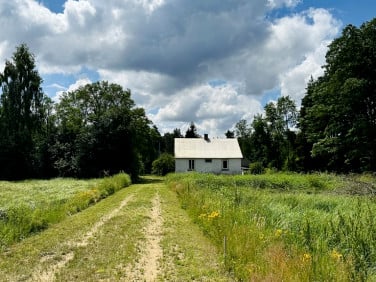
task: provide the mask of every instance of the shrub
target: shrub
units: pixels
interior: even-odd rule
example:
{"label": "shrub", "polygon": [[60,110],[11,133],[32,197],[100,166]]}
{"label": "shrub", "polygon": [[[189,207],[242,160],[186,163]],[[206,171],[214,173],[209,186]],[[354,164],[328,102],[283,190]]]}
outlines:
{"label": "shrub", "polygon": [[174,172],[175,170],[175,162],[174,157],[170,154],[164,153],[157,159],[152,163],[152,173],[158,175],[165,175],[170,172]]}
{"label": "shrub", "polygon": [[261,162],[254,162],[249,165],[250,173],[255,174],[261,174],[265,172],[265,170]]}

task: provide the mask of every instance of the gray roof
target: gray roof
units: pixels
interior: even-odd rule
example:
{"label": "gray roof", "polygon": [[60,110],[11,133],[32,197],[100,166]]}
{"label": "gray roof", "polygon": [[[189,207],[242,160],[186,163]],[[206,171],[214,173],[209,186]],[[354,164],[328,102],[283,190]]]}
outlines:
{"label": "gray roof", "polygon": [[202,138],[174,138],[175,146],[175,158],[193,158],[191,159],[205,158],[209,159],[224,158],[232,159],[237,158],[243,158],[237,139],[210,139],[207,141]]}

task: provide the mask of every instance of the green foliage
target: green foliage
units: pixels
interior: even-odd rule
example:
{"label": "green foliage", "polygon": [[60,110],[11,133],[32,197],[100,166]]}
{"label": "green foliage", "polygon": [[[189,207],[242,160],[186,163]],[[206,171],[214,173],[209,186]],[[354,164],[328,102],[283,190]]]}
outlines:
{"label": "green foliage", "polygon": [[177,138],[182,138],[184,137],[181,133],[180,129],[175,128],[173,132],[171,133],[169,132],[165,133],[161,139],[161,141],[158,145],[160,152],[167,153],[173,155],[174,153],[174,139]]}
{"label": "green foliage", "polygon": [[295,103],[289,96],[285,97],[280,97],[277,101],[277,103],[271,102],[265,106],[265,117],[262,115],[255,115],[252,122],[249,126],[246,120],[241,120],[235,125],[235,130],[243,156],[253,162],[260,162],[264,166],[274,167],[278,169],[297,170],[297,166],[293,166],[296,153],[295,146],[296,134],[292,129],[296,124],[298,114]]}
{"label": "green foliage", "polygon": [[303,142],[302,152],[305,156],[304,161],[305,168],[313,165],[314,169],[328,170],[340,172],[355,172],[371,170],[376,171],[376,122],[376,83],[376,55],[376,39],[375,35],[376,19],[366,23],[359,28],[349,25],[343,29],[342,35],[330,44],[326,57],[325,74],[314,81],[313,78],[308,84],[306,96],[303,98],[299,126],[302,132]]}
{"label": "green foliage", "polygon": [[198,138],[201,136],[197,133],[197,129],[194,123],[195,122],[191,122],[190,126],[187,130],[185,134],[185,138]]}
{"label": "green foliage", "polygon": [[[374,277],[376,254],[375,226],[376,208],[373,198],[365,197],[349,197],[350,192],[346,187],[359,183],[359,178],[337,176],[325,174],[271,174],[236,176],[219,176],[200,174],[181,174],[169,175],[167,180],[169,184],[177,193],[183,206],[191,215],[194,221],[202,228],[204,232],[224,253],[224,262],[226,269],[235,275],[237,279],[246,281],[254,279],[261,280],[269,279],[275,281],[309,281],[313,280],[328,281],[365,281]],[[376,179],[371,177],[363,185],[375,184]],[[222,249],[226,240],[226,249]]]}
{"label": "green foliage", "polygon": [[35,68],[35,59],[33,55],[25,44],[20,44],[14,53],[11,61],[6,61],[3,73],[0,73],[0,84],[2,89],[0,97],[0,179],[18,179],[30,176],[34,173],[34,169],[33,164],[43,162],[43,159],[39,158],[41,151],[37,149],[36,145],[42,143],[37,141],[46,136],[46,124],[49,119],[48,108],[49,99],[43,93],[41,88],[42,80]]}
{"label": "green foliage", "polygon": [[107,177],[103,179],[87,180],[57,179],[46,181],[6,182],[0,182],[0,249],[5,247],[12,243],[23,239],[33,233],[46,229],[50,224],[59,222],[67,216],[81,211],[123,188],[129,186],[131,183],[130,177],[125,173],[121,173],[111,177]]}
{"label": "green foliage", "polygon": [[173,155],[165,153],[163,154],[161,154],[161,156],[153,162],[152,167],[152,173],[154,174],[163,176],[167,174],[167,173],[174,172],[175,170],[175,160],[173,156]]}
{"label": "green foliage", "polygon": [[260,162],[254,162],[250,164],[249,167],[250,170],[249,170],[251,174],[261,174],[265,172],[265,170],[262,163]]}
{"label": "green foliage", "polygon": [[130,90],[123,90],[121,86],[102,81],[86,85],[72,92],[64,93],[59,104],[56,105],[56,114],[58,122],[58,132],[55,143],[50,149],[54,165],[60,176],[96,177],[103,172],[113,174],[123,170],[130,174],[135,181],[142,170],[143,163],[151,163],[156,154],[156,145],[151,142],[160,136],[155,127],[150,127],[151,122],[147,118],[143,109],[135,107]]}

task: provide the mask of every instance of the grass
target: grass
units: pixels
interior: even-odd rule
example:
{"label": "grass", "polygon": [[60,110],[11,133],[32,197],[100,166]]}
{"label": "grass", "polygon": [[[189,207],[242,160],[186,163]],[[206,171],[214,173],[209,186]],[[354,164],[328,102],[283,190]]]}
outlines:
{"label": "grass", "polygon": [[183,208],[187,209],[193,219],[222,253],[225,268],[239,280],[306,281],[363,281],[375,279],[376,255],[376,205],[372,195],[375,187],[375,178],[371,176],[339,176],[324,174],[305,175],[276,173],[275,174],[236,176],[222,176],[190,174],[172,175],[168,176],[168,183],[178,194]]}
{"label": "grass", "polygon": [[190,219],[185,210],[181,209],[179,201],[175,193],[168,189],[163,185],[159,190],[162,201],[162,207],[164,222],[164,229],[163,238],[161,243],[164,255],[161,264],[161,274],[158,278],[159,281],[232,281],[231,277],[224,272],[221,257],[213,244],[202,233],[198,226],[193,224]]}
{"label": "grass", "polygon": [[33,234],[41,231],[47,228],[51,224],[59,222],[67,216],[74,214],[97,202],[118,190],[122,188],[130,185],[130,179],[128,175],[124,174],[119,174],[115,176],[102,179],[84,180],[63,179],[43,180],[36,180],[17,182],[0,182],[0,251],[5,249],[11,244],[19,241]]}
{"label": "grass", "polygon": [[[46,230],[28,238],[19,243],[9,246],[6,251],[0,254],[0,267],[3,281],[21,281],[30,279],[37,269],[45,269],[49,268],[51,264],[59,261],[66,254],[74,250],[76,259],[67,265],[71,272],[80,277],[88,277],[91,275],[107,275],[103,270],[103,265],[102,261],[109,259],[111,255],[115,257],[116,252],[101,252],[95,250],[103,244],[99,244],[99,238],[104,239],[103,243],[107,246],[111,244],[113,249],[124,250],[124,258],[129,256],[131,261],[136,252],[133,245],[134,241],[130,240],[123,240],[126,236],[137,237],[140,233],[134,224],[143,224],[137,222],[138,216],[130,223],[125,225],[122,230],[118,229],[119,225],[113,225],[116,232],[112,237],[110,233],[103,231],[99,232],[95,238],[91,239],[87,247],[72,246],[71,242],[77,242],[81,240],[84,234],[88,233],[98,220],[119,205],[123,198],[134,192],[134,188],[130,189],[122,189],[115,194],[81,212],[65,218],[59,223],[53,225]],[[124,223],[124,218],[114,217],[110,222],[120,222]],[[77,279],[73,278],[69,281],[89,281],[86,279]],[[93,258],[98,258],[99,264],[89,261]],[[58,275],[58,280],[70,280]],[[80,268],[85,262],[87,267]],[[117,235],[118,237],[117,241],[112,241]],[[132,217],[133,213],[128,217]],[[123,241],[119,245],[119,241]],[[122,261],[119,259],[118,263]]]}

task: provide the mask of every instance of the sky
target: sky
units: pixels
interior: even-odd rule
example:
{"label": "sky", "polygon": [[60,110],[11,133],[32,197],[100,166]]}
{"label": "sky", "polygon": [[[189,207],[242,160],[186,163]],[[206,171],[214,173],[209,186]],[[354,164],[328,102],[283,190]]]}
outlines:
{"label": "sky", "polygon": [[255,114],[262,113],[265,104],[287,95],[294,99],[298,107],[304,95],[307,82],[311,76],[316,78],[323,74],[323,68],[328,44],[341,34],[342,29],[349,24],[358,26],[375,18],[376,0],[366,0],[181,0],[15,0],[0,2],[0,73],[4,68],[4,63],[11,58],[17,46],[25,42],[35,56],[37,68],[44,81],[43,90],[56,102],[64,91],[72,91],[88,83],[104,80],[121,85],[125,89],[130,89],[136,105],[145,109],[149,118],[162,134],[179,127],[184,134],[192,121],[196,124],[199,134],[207,133],[212,137],[222,138],[228,129],[233,130],[236,123],[243,118],[250,122]]}

